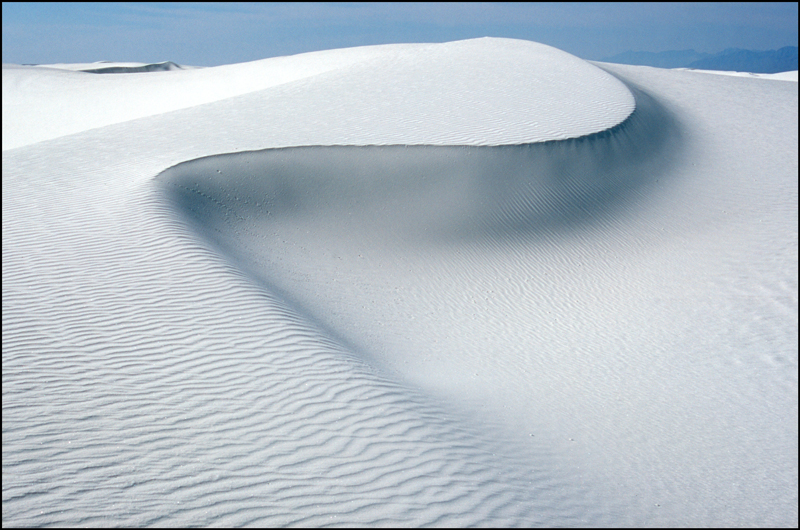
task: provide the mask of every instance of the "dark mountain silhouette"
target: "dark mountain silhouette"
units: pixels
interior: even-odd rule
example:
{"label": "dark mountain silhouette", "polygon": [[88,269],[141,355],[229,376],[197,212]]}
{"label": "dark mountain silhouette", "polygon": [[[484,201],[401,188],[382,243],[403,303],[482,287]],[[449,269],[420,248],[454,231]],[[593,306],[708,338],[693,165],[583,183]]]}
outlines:
{"label": "dark mountain silhouette", "polygon": [[601,60],[605,62],[651,66],[662,68],[693,68],[698,69],[738,71],[756,73],[775,73],[787,71],[798,70],[798,47],[788,46],[777,50],[759,51],[731,48],[716,54],[699,53],[693,50],[669,51],[655,53],[651,52],[635,52],[629,51]]}
{"label": "dark mountain silhouette", "polygon": [[798,47],[791,47],[787,46],[780,49],[761,52],[741,49],[728,49],[713,56],[694,61],[687,66],[690,68],[716,70],[723,70],[759,73],[776,73],[794,70],[798,70]]}

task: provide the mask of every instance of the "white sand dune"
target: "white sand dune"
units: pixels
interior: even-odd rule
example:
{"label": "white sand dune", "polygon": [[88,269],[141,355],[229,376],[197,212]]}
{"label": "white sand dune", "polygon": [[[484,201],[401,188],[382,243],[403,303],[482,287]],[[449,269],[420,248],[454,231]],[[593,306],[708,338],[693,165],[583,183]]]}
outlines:
{"label": "white sand dune", "polygon": [[757,78],[790,81],[798,82],[798,70],[770,74],[730,71],[708,70],[682,68],[678,68],[677,70],[689,71],[708,74]]}
{"label": "white sand dune", "polygon": [[594,65],[547,46],[511,39],[480,39],[442,44],[392,45],[329,51],[220,67],[98,75],[63,67],[3,66],[3,526],[278,526],[534,526],[797,526],[797,340],[798,91],[796,83],[619,65]]}

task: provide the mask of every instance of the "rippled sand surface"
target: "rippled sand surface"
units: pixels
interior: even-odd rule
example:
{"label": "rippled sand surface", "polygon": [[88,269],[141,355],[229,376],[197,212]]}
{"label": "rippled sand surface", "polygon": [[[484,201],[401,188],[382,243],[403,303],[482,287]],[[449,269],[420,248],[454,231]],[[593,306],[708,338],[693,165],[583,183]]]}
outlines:
{"label": "rippled sand surface", "polygon": [[89,66],[3,67],[3,524],[13,526],[797,526],[797,83],[587,62],[544,45],[507,39],[482,39],[435,45],[393,45],[322,52],[214,68],[182,69],[176,65],[105,65],[131,73],[91,73]]}

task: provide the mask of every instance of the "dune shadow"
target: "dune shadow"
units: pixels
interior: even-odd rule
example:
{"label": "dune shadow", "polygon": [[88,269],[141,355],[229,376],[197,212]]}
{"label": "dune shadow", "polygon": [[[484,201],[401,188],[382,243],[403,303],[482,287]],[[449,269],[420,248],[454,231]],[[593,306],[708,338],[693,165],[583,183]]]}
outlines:
{"label": "dune shadow", "polygon": [[676,152],[680,126],[654,98],[633,87],[637,108],[627,120],[612,129],[581,138],[524,145],[472,147],[448,146],[308,146],[216,155],[181,163],[162,172],[156,179],[180,212],[208,237],[225,247],[232,232],[267,230],[276,222],[322,223],[329,231],[338,227],[352,236],[415,245],[459,243],[469,241],[551,237],[612,215],[668,172]]}

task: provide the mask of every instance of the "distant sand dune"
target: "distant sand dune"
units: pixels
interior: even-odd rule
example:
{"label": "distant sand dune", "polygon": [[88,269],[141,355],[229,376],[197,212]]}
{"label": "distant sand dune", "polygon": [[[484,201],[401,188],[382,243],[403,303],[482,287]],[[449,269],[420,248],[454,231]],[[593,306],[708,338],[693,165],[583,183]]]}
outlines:
{"label": "distant sand dune", "polygon": [[167,62],[148,64],[144,64],[140,66],[110,66],[86,69],[82,69],[81,71],[89,73],[107,74],[122,73],[134,73],[155,72],[179,70],[183,70],[183,67],[170,61],[165,61]]}

